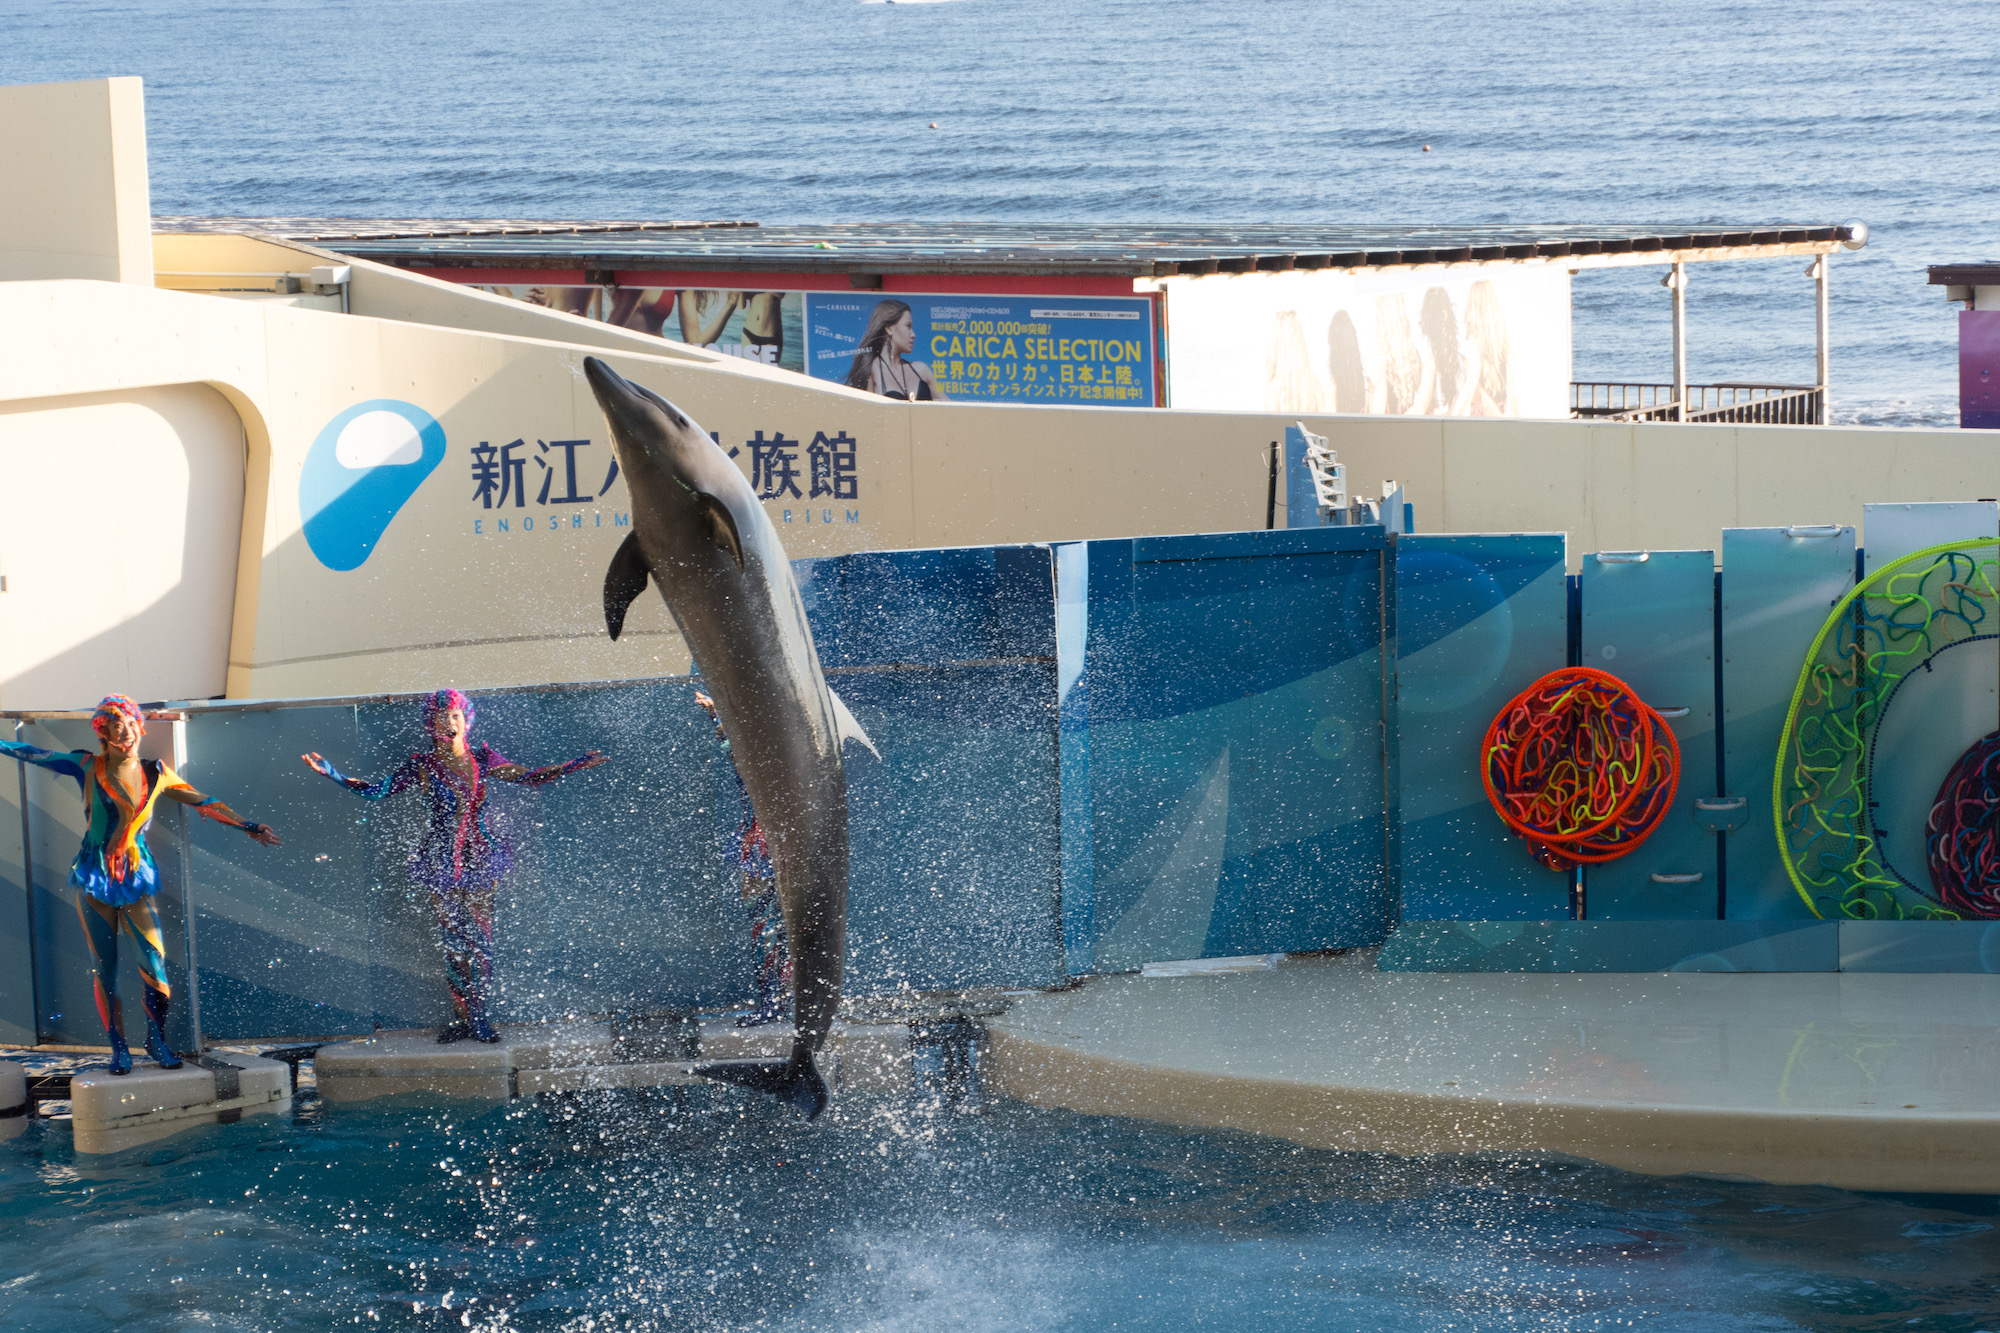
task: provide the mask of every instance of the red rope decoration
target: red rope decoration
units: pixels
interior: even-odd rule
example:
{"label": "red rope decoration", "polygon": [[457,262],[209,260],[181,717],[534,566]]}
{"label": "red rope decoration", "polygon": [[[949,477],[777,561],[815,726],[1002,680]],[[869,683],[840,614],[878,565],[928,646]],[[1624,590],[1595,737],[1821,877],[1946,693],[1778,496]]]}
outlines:
{"label": "red rope decoration", "polygon": [[1992,919],[2000,916],[2000,841],[1996,841],[1996,823],[2000,821],[2000,731],[1976,741],[1956,762],[1942,784],[1927,821],[1927,861],[1933,885],[1943,906],[1965,918]]}
{"label": "red rope decoration", "polygon": [[1630,853],[1655,830],[1673,803],[1680,775],[1679,745],[1665,721],[1626,684],[1608,672],[1572,666],[1544,675],[1501,709],[1483,737],[1481,755],[1482,779],[1490,802],[1510,829],[1529,844],[1535,858],[1554,869],[1612,860]]}

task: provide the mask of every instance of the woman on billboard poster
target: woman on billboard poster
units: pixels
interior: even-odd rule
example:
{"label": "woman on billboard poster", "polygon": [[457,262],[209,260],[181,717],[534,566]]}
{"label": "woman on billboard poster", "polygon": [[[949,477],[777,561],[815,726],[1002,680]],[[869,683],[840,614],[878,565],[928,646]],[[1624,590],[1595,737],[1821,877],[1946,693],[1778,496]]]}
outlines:
{"label": "woman on billboard poster", "polygon": [[720,340],[727,324],[742,306],[744,293],[736,290],[687,289],[680,292],[679,317],[683,342],[702,348],[713,348]]}
{"label": "woman on billboard poster", "polygon": [[914,349],[916,337],[911,306],[893,298],[880,301],[871,313],[845,383],[893,399],[917,402],[935,400],[932,370],[928,364],[907,359],[907,353]]}

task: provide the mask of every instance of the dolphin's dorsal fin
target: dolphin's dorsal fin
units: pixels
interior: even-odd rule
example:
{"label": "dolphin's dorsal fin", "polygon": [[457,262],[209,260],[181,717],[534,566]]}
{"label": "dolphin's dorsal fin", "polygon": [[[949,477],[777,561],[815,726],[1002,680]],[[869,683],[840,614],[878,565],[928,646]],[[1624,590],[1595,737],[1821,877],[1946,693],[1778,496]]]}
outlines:
{"label": "dolphin's dorsal fin", "polygon": [[696,492],[696,499],[710,527],[712,538],[716,546],[731,556],[741,573],[745,564],[741,541],[735,520],[725,504],[714,495],[704,492]]}
{"label": "dolphin's dorsal fin", "polygon": [[879,760],[881,755],[860,724],[837,694],[829,687],[828,692],[835,716],[837,736],[841,740],[851,739],[860,742]]}
{"label": "dolphin's dorsal fin", "polygon": [[604,609],[609,637],[614,641],[618,640],[629,607],[646,589],[650,576],[650,570],[636,532],[628,535],[615,554],[608,569],[604,586]]}

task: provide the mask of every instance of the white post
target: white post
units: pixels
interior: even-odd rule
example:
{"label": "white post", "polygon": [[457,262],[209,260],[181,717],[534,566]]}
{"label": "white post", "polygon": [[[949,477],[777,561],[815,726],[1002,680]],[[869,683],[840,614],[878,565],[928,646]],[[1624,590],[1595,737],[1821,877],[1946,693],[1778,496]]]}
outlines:
{"label": "white post", "polygon": [[1685,421],[1688,415],[1687,400],[1686,321],[1685,301],[1686,269],[1685,263],[1675,263],[1668,278],[1672,292],[1672,359],[1673,396],[1677,405],[1675,419]]}
{"label": "white post", "polygon": [[1830,356],[1829,279],[1830,254],[1821,254],[1812,269],[1815,282],[1817,352],[1816,375],[1819,398],[1815,424],[1826,424],[1830,416],[1829,369]]}

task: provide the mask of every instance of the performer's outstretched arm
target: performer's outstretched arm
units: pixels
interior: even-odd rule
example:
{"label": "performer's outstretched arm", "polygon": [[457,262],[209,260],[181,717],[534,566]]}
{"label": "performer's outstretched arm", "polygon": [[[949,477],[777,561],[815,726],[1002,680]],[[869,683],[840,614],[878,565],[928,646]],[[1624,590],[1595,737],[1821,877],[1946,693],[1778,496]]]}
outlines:
{"label": "performer's outstretched arm", "polygon": [[407,760],[388,775],[372,784],[362,779],[344,775],[318,753],[313,752],[301,756],[303,761],[316,772],[368,800],[377,800],[400,793],[415,785],[418,776],[413,760]]}
{"label": "performer's outstretched arm", "polygon": [[86,780],[87,767],[92,757],[88,751],[52,751],[26,743],[0,740],[0,755],[11,757],[75,779],[81,782]]}
{"label": "performer's outstretched arm", "polygon": [[218,798],[205,795],[176,777],[174,784],[161,791],[162,796],[188,806],[201,816],[241,830],[263,845],[274,847],[281,846],[281,840],[268,825],[245,820]]}
{"label": "performer's outstretched arm", "polygon": [[522,785],[538,786],[547,784],[569,774],[597,766],[608,761],[600,752],[592,751],[583,756],[533,770],[512,762],[502,762],[487,769],[488,778]]}

